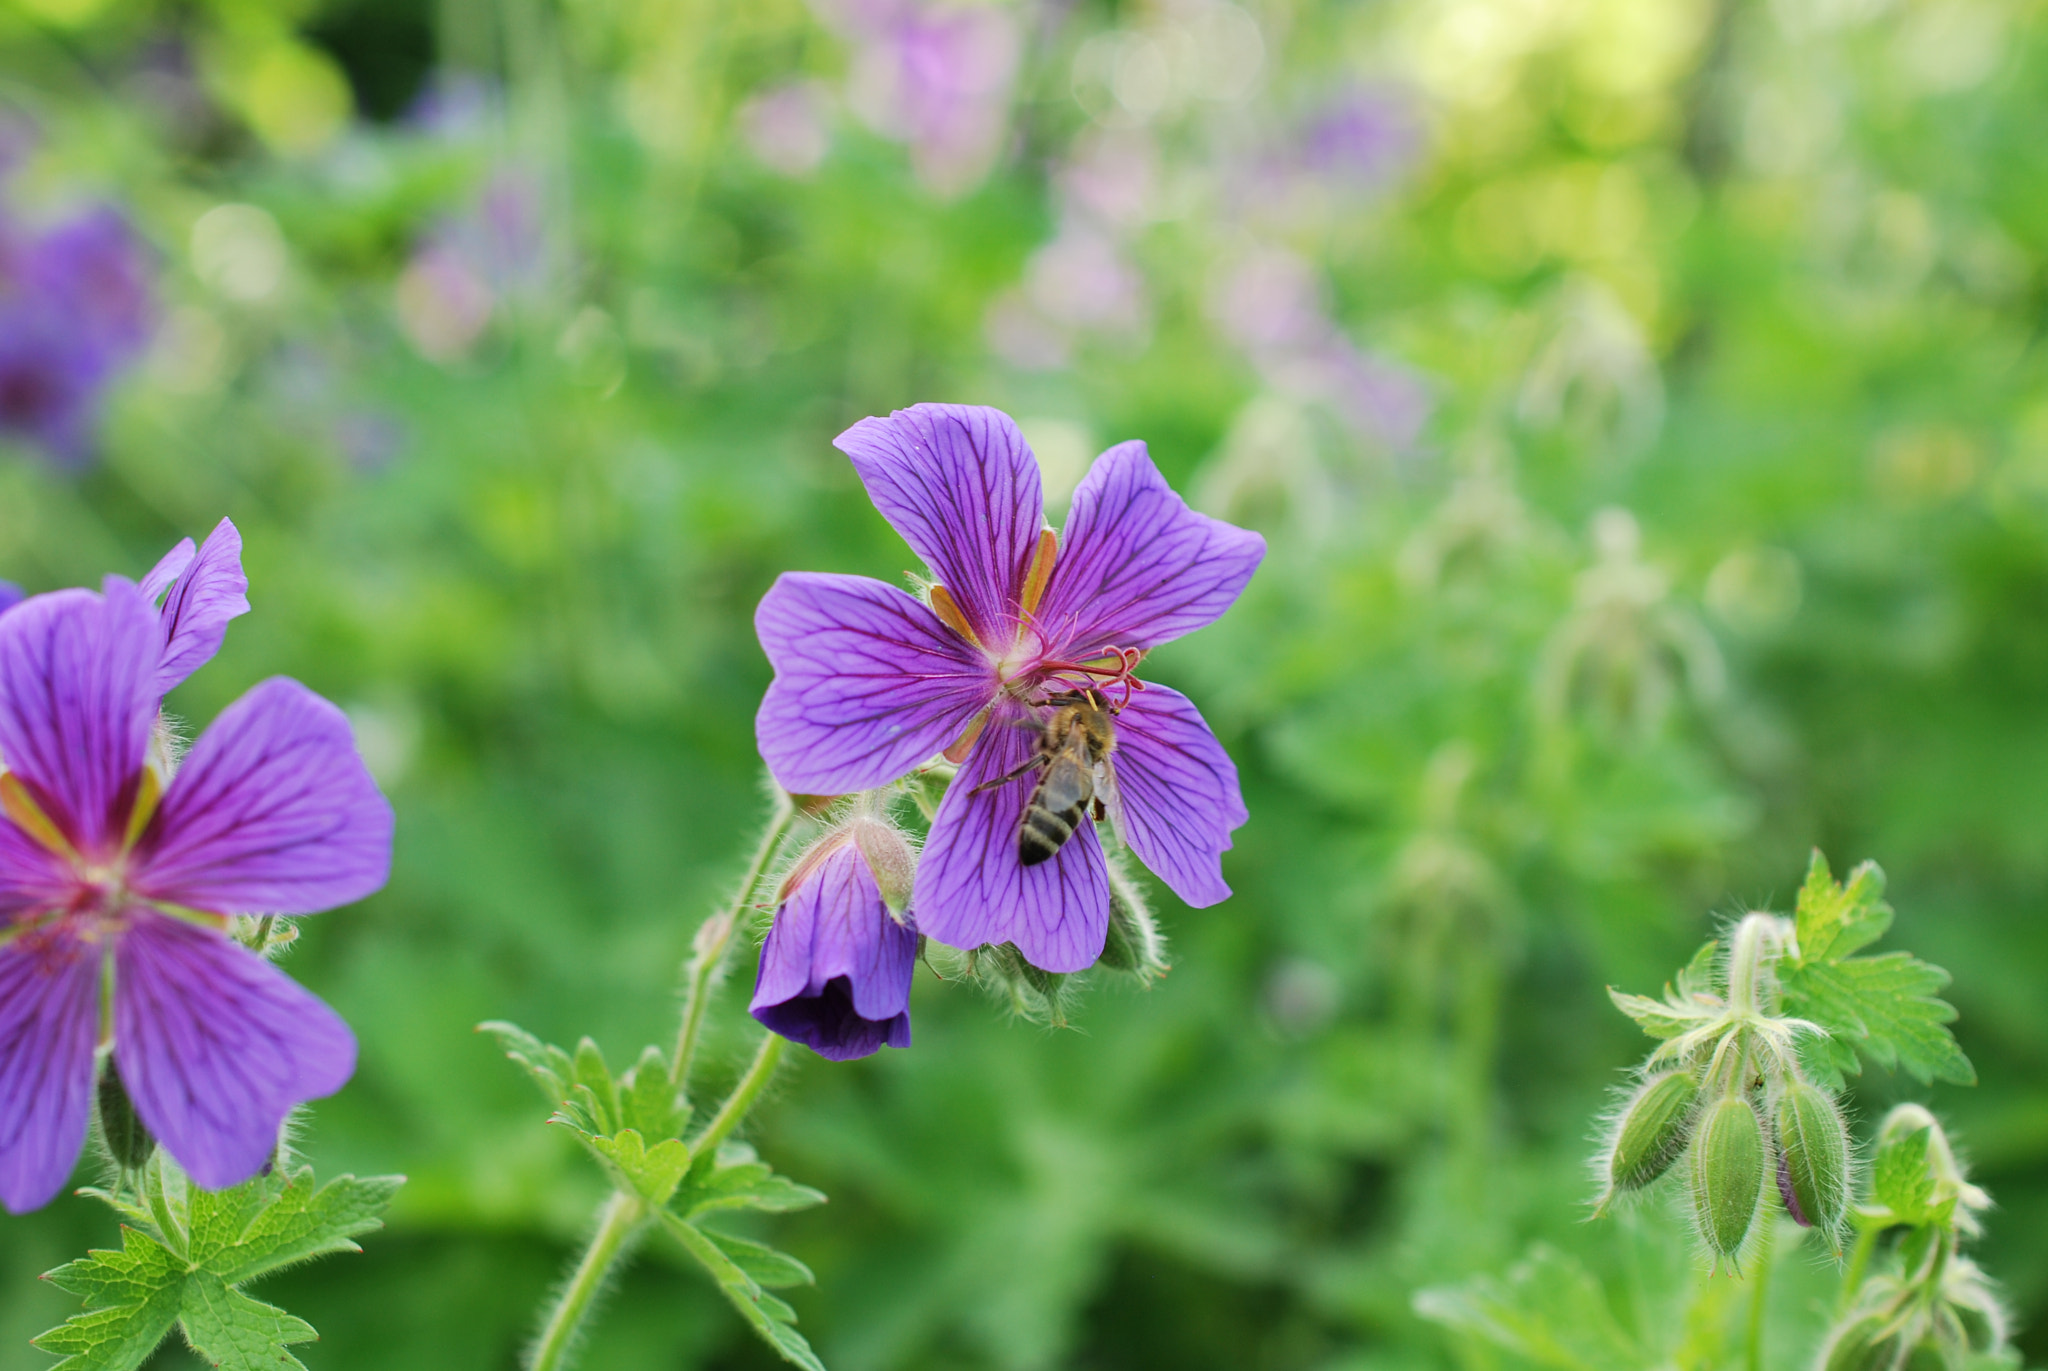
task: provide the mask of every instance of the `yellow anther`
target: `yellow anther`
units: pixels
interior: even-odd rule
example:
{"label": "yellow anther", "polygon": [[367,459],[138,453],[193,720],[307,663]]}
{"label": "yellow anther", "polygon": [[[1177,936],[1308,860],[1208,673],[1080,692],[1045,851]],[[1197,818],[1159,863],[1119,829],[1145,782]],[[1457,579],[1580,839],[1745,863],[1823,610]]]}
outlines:
{"label": "yellow anther", "polygon": [[976,647],[983,646],[959,606],[944,585],[934,584],[929,587],[930,606],[944,623]]}
{"label": "yellow anther", "polygon": [[74,847],[59,828],[32,798],[26,786],[15,773],[10,772],[0,776],[0,810],[22,830],[47,850],[72,863],[78,863],[79,857]]}
{"label": "yellow anther", "polygon": [[124,838],[123,851],[131,850],[142,835],[155,812],[162,797],[162,784],[154,768],[146,766],[142,770],[135,801]]}
{"label": "yellow anther", "polygon": [[1021,596],[1021,610],[1027,616],[1035,612],[1042,599],[1055,563],[1058,549],[1058,536],[1055,530],[1047,528],[1042,530],[1027,573]]}

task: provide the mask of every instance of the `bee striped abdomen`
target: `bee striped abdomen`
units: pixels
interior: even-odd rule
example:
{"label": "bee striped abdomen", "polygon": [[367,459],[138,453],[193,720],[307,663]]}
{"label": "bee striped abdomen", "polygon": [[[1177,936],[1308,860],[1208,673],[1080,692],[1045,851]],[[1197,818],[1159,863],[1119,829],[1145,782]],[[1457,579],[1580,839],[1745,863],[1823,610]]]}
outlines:
{"label": "bee striped abdomen", "polygon": [[1052,858],[1071,836],[1083,818],[1083,808],[1079,806],[1057,812],[1037,803],[1035,795],[1033,802],[1027,807],[1019,833],[1019,859],[1024,866],[1036,865]]}

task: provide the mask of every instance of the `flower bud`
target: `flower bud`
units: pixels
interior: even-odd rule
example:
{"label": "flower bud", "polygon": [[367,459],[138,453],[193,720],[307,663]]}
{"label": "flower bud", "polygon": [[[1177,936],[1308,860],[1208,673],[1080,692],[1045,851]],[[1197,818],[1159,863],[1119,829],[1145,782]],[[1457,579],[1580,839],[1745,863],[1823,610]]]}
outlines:
{"label": "flower bud", "polygon": [[1133,973],[1145,982],[1165,974],[1169,968],[1165,958],[1163,939],[1158,932],[1143,891],[1128,877],[1119,855],[1112,855],[1108,864],[1110,880],[1110,913],[1104,948],[1096,964],[1112,970]]}
{"label": "flower bud", "polygon": [[1747,1097],[1729,1094],[1708,1105],[1699,1118],[1691,1144],[1691,1196],[1700,1235],[1717,1258],[1736,1259],[1754,1227],[1762,1199],[1765,1180],[1765,1150],[1762,1124]]}
{"label": "flower bud", "polygon": [[1885,1320],[1873,1314],[1860,1317],[1837,1330],[1822,1357],[1822,1371],[1889,1371],[1898,1356],[1898,1348],[1894,1339],[1884,1336]]}
{"label": "flower bud", "polygon": [[1660,1178],[1686,1149],[1699,1088],[1689,1071],[1675,1070],[1650,1078],[1640,1086],[1620,1116],[1607,1169],[1610,1194],[1640,1190]]}
{"label": "flower bud", "polygon": [[1807,1081],[1794,1078],[1779,1095],[1775,1115],[1778,1154],[1777,1175],[1779,1191],[1791,1216],[1803,1226],[1818,1228],[1833,1239],[1846,1212],[1850,1196],[1850,1149],[1845,1122],[1831,1097]]}
{"label": "flower bud", "polygon": [[137,1114],[113,1062],[109,1061],[101,1074],[97,1095],[101,1136],[113,1161],[126,1172],[139,1171],[149,1160],[156,1147],[156,1141]]}
{"label": "flower bud", "polygon": [[860,817],[850,825],[854,840],[871,871],[884,901],[899,914],[909,906],[916,865],[916,857],[902,833],[892,824],[880,819]]}

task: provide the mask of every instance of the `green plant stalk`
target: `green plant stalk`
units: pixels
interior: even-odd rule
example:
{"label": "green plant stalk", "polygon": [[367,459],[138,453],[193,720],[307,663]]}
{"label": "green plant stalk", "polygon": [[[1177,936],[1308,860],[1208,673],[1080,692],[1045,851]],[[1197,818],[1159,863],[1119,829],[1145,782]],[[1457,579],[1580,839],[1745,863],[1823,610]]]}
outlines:
{"label": "green plant stalk", "polygon": [[638,1198],[615,1191],[601,1206],[596,1232],[566,1287],[562,1291],[531,1354],[527,1371],[558,1371],[565,1366],[577,1332],[610,1271],[646,1218],[644,1207]]}
{"label": "green plant stalk", "polygon": [[1863,1281],[1881,1231],[1877,1224],[1865,1222],[1859,1225],[1859,1233],[1844,1277],[1837,1308],[1837,1317],[1845,1316],[1852,1305]]}
{"label": "green plant stalk", "polygon": [[772,1077],[782,1057],[787,1040],[771,1032],[765,1036],[752,1062],[724,1104],[703,1131],[689,1145],[693,1155],[716,1149],[743,1121]]}
{"label": "green plant stalk", "polygon": [[1745,1346],[1747,1371],[1766,1371],[1764,1359],[1764,1331],[1777,1225],[1775,1214],[1767,1212],[1761,1221],[1763,1226],[1751,1275],[1754,1286],[1747,1322]]}
{"label": "green plant stalk", "polygon": [[699,937],[710,931],[711,943],[700,947],[691,963],[678,1038],[671,1066],[671,1077],[685,1093],[712,987],[740,923],[740,918],[797,812],[788,797],[778,792],[776,806],[730,906],[707,922]]}

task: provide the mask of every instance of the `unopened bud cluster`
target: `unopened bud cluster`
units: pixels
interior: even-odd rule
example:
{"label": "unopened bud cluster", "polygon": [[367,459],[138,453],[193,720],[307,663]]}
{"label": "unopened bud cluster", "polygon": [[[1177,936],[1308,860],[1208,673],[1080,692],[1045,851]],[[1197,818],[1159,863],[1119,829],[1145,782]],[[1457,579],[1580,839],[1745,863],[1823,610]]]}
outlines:
{"label": "unopened bud cluster", "polygon": [[1820,1355],[1818,1371],[1959,1371],[1984,1364],[2004,1349],[2008,1331],[2007,1317],[1990,1281],[1976,1264],[1960,1254],[1961,1243],[1979,1233],[1976,1215],[1989,1205],[1988,1195],[1968,1181],[1940,1124],[1920,1105],[1895,1107],[1879,1128],[1875,1169],[1880,1181],[1870,1203],[1859,1208],[1857,1220],[1872,1240],[1890,1230],[1899,1229],[1895,1268],[1865,1281],[1846,1315],[1834,1326]]}
{"label": "unopened bud cluster", "polygon": [[1714,1262],[1737,1266],[1769,1214],[1779,1207],[1799,1224],[1820,1230],[1836,1249],[1853,1192],[1854,1159],[1843,1114],[1833,1094],[1808,1078],[1798,1062],[1797,1039],[1822,1029],[1782,1015],[1773,968],[1793,937],[1790,920],[1754,913],[1743,919],[1708,976],[1682,974],[1660,1017],[1669,1035],[1643,1066],[1638,1083],[1613,1116],[1599,1160],[1602,1210],[1620,1197],[1642,1191],[1676,1169],[1682,1177],[1699,1237]]}

